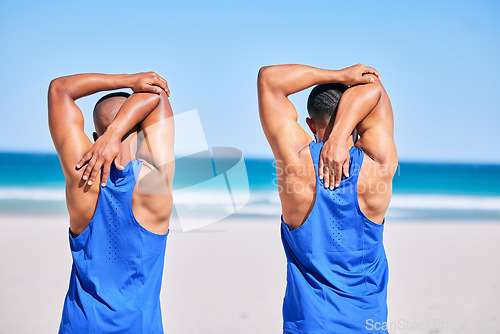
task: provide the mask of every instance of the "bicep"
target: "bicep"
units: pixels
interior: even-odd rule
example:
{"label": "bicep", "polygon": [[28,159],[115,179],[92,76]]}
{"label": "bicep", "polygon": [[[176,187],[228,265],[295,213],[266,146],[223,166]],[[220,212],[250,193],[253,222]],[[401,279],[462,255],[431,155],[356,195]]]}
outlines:
{"label": "bicep", "polygon": [[267,139],[276,158],[277,157],[297,153],[306,145],[311,141],[311,137],[307,133],[297,122],[298,116],[295,108],[293,104],[285,95],[268,88],[263,84],[259,84],[259,113],[262,126]]}

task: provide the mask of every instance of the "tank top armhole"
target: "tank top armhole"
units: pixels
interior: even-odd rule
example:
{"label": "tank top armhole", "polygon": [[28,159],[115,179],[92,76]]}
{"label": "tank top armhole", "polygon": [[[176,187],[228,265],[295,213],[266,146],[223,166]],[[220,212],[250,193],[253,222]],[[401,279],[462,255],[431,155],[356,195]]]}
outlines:
{"label": "tank top armhole", "polygon": [[384,226],[385,222],[385,216],[382,223],[382,224],[375,223],[375,222],[370,219],[364,214],[360,208],[359,202],[358,191],[357,189],[359,177],[364,159],[364,153],[362,149],[356,147],[359,153],[360,158],[359,159],[359,169],[356,174],[355,177],[354,185],[353,185],[355,192],[355,205],[358,215],[360,215],[363,220],[371,225],[375,225],[380,227]]}
{"label": "tank top armhole", "polygon": [[[102,207],[101,200],[101,192],[102,188],[99,188],[99,192],[97,200],[97,203],[94,212],[85,229],[80,233],[77,236],[73,237],[73,232],[72,232],[70,227],[68,228],[68,232],[71,239],[72,240],[79,240],[83,238],[84,237],[80,237],[80,236],[88,234],[90,229],[91,229],[97,213],[100,208],[101,205]],[[100,184],[99,187],[101,187]]]}
{"label": "tank top armhole", "polygon": [[[132,191],[130,196],[131,197],[127,199],[129,209],[129,213],[132,221],[134,225],[142,231],[148,234],[153,236],[162,237],[166,238],[168,235],[170,231],[170,229],[168,229],[166,234],[158,234],[151,231],[150,231],[143,226],[141,224],[136,218],[134,213],[132,204],[134,191]],[[138,181],[138,178],[144,162],[136,159],[136,163],[133,167],[134,179],[133,188],[135,191],[135,187]]]}
{"label": "tank top armhole", "polygon": [[[322,185],[319,179],[318,173],[315,156],[317,148],[314,148],[315,153],[313,153],[313,148],[315,144],[319,145],[313,139],[309,145],[311,158],[312,158],[315,174],[315,182],[316,184],[315,189],[314,202],[312,207],[310,211],[300,226],[292,230],[291,231],[289,226],[283,219],[283,215],[281,215],[281,223],[285,225],[286,229],[289,233],[293,233],[299,230],[304,230],[303,226],[308,225],[308,222],[313,213],[316,208],[316,202],[317,204],[319,194],[318,187]],[[320,149],[321,151],[322,143],[321,143]],[[318,157],[319,160],[319,154]]]}

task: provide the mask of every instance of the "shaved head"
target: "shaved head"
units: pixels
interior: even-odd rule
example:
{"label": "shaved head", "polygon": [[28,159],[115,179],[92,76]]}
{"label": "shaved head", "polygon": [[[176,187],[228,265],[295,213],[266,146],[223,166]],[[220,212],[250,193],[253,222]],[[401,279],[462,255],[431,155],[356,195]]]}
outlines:
{"label": "shaved head", "polygon": [[112,122],[123,104],[130,95],[125,92],[114,92],[116,93],[111,93],[104,96],[97,102],[94,108],[93,115],[95,129],[98,136],[100,136],[105,132],[107,128]]}

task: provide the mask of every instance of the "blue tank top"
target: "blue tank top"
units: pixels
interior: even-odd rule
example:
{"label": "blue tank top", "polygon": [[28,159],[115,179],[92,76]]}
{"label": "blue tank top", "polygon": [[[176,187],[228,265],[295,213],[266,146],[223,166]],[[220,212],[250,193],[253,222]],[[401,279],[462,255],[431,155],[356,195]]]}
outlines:
{"label": "blue tank top", "polygon": [[166,242],[168,233],[164,235],[155,234],[142,227],[134,217],[132,209],[132,196],[138,175],[143,163],[135,159],[128,163],[123,171],[119,170],[113,165],[106,186],[101,188],[95,213],[88,226],[82,233],[75,237],[70,234],[69,239],[73,262],[68,291],[65,300],[59,333],[140,334],[144,333],[151,334],[163,333],[160,303],[160,297]]}
{"label": "blue tank top", "polygon": [[339,187],[331,191],[325,187],[317,172],[322,143],[313,142],[309,145],[316,172],[316,194],[314,206],[306,220],[298,229],[290,230],[282,219],[281,230],[282,240],[287,259],[287,285],[283,305],[284,331],[290,333],[326,333],[330,334],[367,333],[388,333],[383,329],[387,324],[387,295],[388,267],[384,248],[382,242],[383,226],[371,221],[360,211],[357,194],[357,182],[363,159],[363,150],[353,146],[350,150],[350,169],[348,178],[343,177]]}

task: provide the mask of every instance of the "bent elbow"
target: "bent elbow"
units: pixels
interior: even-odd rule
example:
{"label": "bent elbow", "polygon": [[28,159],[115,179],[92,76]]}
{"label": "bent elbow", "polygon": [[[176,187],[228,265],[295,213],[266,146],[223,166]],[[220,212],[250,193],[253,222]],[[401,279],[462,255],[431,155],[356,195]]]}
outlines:
{"label": "bent elbow", "polygon": [[59,77],[52,80],[51,81],[49,85],[48,91],[49,95],[60,93],[64,91],[64,90],[66,79],[65,77]]}
{"label": "bent elbow", "polygon": [[273,66],[264,66],[259,69],[258,78],[258,86],[261,87],[268,86],[270,83],[272,76],[273,70]]}
{"label": "bent elbow", "polygon": [[167,102],[169,101],[169,98],[166,92],[162,89],[160,92],[160,94],[157,94],[158,98],[158,101]]}

